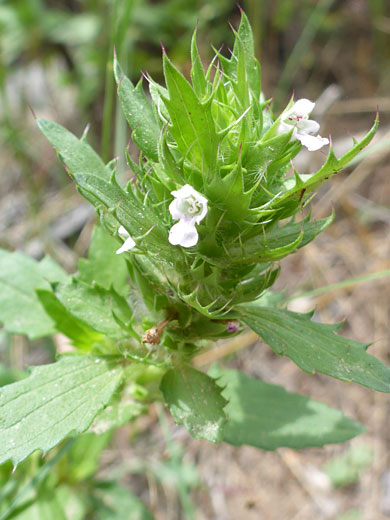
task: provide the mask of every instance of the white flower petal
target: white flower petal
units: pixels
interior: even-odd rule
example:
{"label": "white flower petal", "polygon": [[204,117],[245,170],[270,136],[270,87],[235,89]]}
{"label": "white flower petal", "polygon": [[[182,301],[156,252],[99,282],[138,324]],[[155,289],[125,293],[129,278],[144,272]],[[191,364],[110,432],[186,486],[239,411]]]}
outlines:
{"label": "white flower petal", "polygon": [[124,237],[129,237],[130,235],[126,229],[121,225],[118,230],[118,234]]}
{"label": "white flower petal", "polygon": [[181,199],[193,196],[195,199],[202,203],[207,203],[207,199],[194,189],[193,187],[188,184],[187,184],[178,190],[175,190],[170,193],[173,195],[177,198],[181,198]]}
{"label": "white flower petal", "polygon": [[129,238],[127,238],[123,244],[116,252],[116,254],[119,254],[127,251],[133,248],[136,244],[134,240],[129,236]]}
{"label": "white flower petal", "polygon": [[201,213],[193,218],[194,221],[198,224],[201,222],[206,215],[208,210],[207,201],[207,199],[205,199],[205,201],[202,206]]}
{"label": "white flower petal", "polygon": [[[178,202],[179,202],[178,198],[176,198],[170,203],[169,208],[169,210],[173,219],[179,219],[184,217],[183,213],[178,207]],[[173,195],[176,192],[172,192]]]}
{"label": "white flower petal", "polygon": [[314,108],[315,104],[315,103],[307,99],[301,99],[294,103],[294,104],[291,109],[291,112],[298,116],[303,117],[308,117]]}
{"label": "white flower petal", "polygon": [[318,150],[329,143],[329,140],[320,136],[314,136],[303,133],[301,134],[297,133],[297,138],[301,143],[304,146],[309,150],[307,151],[314,151]]}
{"label": "white flower petal", "polygon": [[303,134],[303,133],[308,134],[310,135],[315,134],[319,131],[320,127],[319,123],[313,120],[302,119],[298,124],[297,127],[298,129],[298,133]]}
{"label": "white flower petal", "polygon": [[183,220],[182,218],[179,222],[172,226],[169,233],[169,242],[173,245],[180,245],[187,248],[195,246],[198,241],[198,235],[197,231],[193,222]]}
{"label": "white flower petal", "polygon": [[277,131],[278,135],[290,132],[293,128],[293,126],[292,124],[288,124],[283,121],[281,121],[278,126]]}
{"label": "white flower petal", "polygon": [[195,223],[200,223],[207,213],[208,208],[207,207],[208,202],[206,198],[189,185],[187,184],[180,189],[171,192],[175,197],[168,207],[173,219],[184,219],[188,222]]}

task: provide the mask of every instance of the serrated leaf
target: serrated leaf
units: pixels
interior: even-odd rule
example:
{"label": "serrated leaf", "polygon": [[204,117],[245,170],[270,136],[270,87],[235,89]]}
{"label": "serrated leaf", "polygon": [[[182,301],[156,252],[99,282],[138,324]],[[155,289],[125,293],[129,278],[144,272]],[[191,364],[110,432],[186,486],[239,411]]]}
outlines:
{"label": "serrated leaf", "polygon": [[4,328],[11,333],[26,335],[32,339],[56,333],[54,322],[47,314],[41,305],[35,291],[39,288],[50,290],[50,285],[43,277],[37,263],[29,257],[17,252],[13,253],[0,249],[0,322],[4,323]]}
{"label": "serrated leaf", "polygon": [[[113,212],[120,223],[130,232],[131,236],[135,239],[139,236],[147,235],[144,240],[150,251],[159,251],[162,247],[168,250],[168,234],[162,225],[159,219],[152,214],[149,208],[142,205],[131,193],[127,193],[117,184],[113,182],[109,182],[95,176],[79,174],[78,179],[78,184],[83,190],[83,196],[85,196],[85,192],[92,194],[94,198],[100,205],[104,205],[108,210]],[[176,249],[174,252],[170,249],[173,257],[178,254]]]}
{"label": "serrated leaf", "polygon": [[127,270],[126,263],[123,256],[116,254],[119,242],[113,237],[101,226],[94,227],[88,252],[88,259],[81,258],[78,263],[79,272],[78,277],[81,280],[90,285],[96,283],[107,290],[112,286],[119,294],[126,296],[128,289],[126,282],[127,274]]}
{"label": "serrated leaf", "polygon": [[37,119],[38,127],[53,146],[57,150],[72,176],[77,181],[79,173],[89,174],[95,176],[108,180],[111,174],[110,170],[103,162],[90,145],[83,140],[79,139],[70,132],[60,125],[56,123],[42,119]]}
{"label": "serrated leaf", "polygon": [[43,278],[50,283],[66,283],[69,279],[69,275],[54,259],[49,256],[45,256],[37,265],[38,269],[41,273]]}
{"label": "serrated leaf", "polygon": [[98,412],[107,404],[122,377],[122,367],[109,364],[106,360],[90,356],[72,356],[64,357],[54,364],[32,368],[32,373],[28,378],[1,388],[0,395],[0,463],[10,459],[16,465],[36,450],[48,451],[67,436],[85,431],[89,426]]}
{"label": "serrated leaf", "polygon": [[112,176],[110,170],[88,144],[76,137],[58,124],[38,119],[38,124],[43,133],[52,144],[60,155],[83,196],[98,208],[104,206],[115,215],[118,220],[134,237],[144,235],[150,231],[145,240],[149,246],[155,246],[159,251],[162,245],[167,249],[167,233],[157,218],[131,193],[127,193],[120,187]]}
{"label": "serrated leaf", "polygon": [[192,36],[191,45],[191,60],[192,64],[191,73],[191,77],[194,89],[196,94],[200,99],[207,94],[207,81],[199,54],[196,41],[197,31],[196,28]]}
{"label": "serrated leaf", "polygon": [[37,289],[37,295],[42,306],[46,312],[53,320],[57,331],[60,332],[70,339],[75,347],[85,351],[90,351],[95,343],[104,341],[104,336],[97,332],[75,317],[71,315],[62,303],[58,299],[52,291],[41,289]]}
{"label": "serrated leaf", "polygon": [[176,423],[183,424],[195,439],[204,439],[214,443],[222,442],[223,430],[226,421],[224,410],[227,402],[221,395],[221,390],[212,378],[203,373],[183,364],[180,368],[171,369],[164,375],[160,387],[167,405]]}
{"label": "serrated leaf", "polygon": [[118,87],[118,94],[124,114],[131,128],[133,129],[132,138],[135,143],[145,155],[148,158],[154,161],[158,161],[157,145],[160,132],[160,128],[156,119],[153,109],[148,100],[143,90],[141,81],[135,88],[129,79],[124,74],[116,58],[114,58],[114,69],[115,77]]}
{"label": "serrated leaf", "polygon": [[287,447],[295,449],[318,446],[333,443],[343,442],[356,436],[364,431],[363,426],[344,416],[341,411],[333,409],[322,403],[314,401],[303,395],[287,392],[283,387],[252,378],[240,371],[234,370],[226,370],[215,366],[208,372],[211,376],[217,378],[217,382],[223,389],[222,394],[228,401],[226,408],[226,413],[229,418],[224,431],[224,441],[234,445],[248,445],[267,450],[274,450],[280,447]]}
{"label": "serrated leaf", "polygon": [[283,310],[258,306],[254,303],[237,306],[244,322],[264,340],[277,354],[289,357],[293,361],[304,371],[310,373],[319,372],[344,381],[353,381],[369,388],[383,392],[390,392],[390,369],[377,359],[366,352],[367,345],[343,337],[336,334],[339,325],[327,325],[314,322],[310,319],[310,315]]}
{"label": "serrated leaf", "polygon": [[312,222],[308,221],[293,223],[290,222],[286,224],[272,228],[271,230],[245,241],[242,246],[236,245],[228,249],[230,257],[235,259],[237,263],[246,262],[262,262],[278,260],[289,254],[295,250],[303,247],[313,240],[333,222],[334,214],[329,217]]}
{"label": "serrated leaf", "polygon": [[306,177],[306,180],[302,183],[296,183],[292,188],[287,183],[288,189],[279,196],[275,200],[269,207],[278,207],[285,203],[287,199],[300,197],[303,189],[307,194],[312,192],[348,165],[351,160],[357,155],[371,142],[377,130],[379,122],[378,117],[369,131],[363,139],[352,147],[351,149],[338,159],[335,155],[331,145],[325,164],[314,174]]}
{"label": "serrated leaf", "polygon": [[124,425],[133,420],[147,409],[146,405],[135,400],[131,393],[131,389],[128,385],[117,398],[117,396],[109,403],[107,407],[98,414],[89,429],[89,431],[97,434],[101,434]]}
{"label": "serrated leaf", "polygon": [[129,332],[121,328],[114,316],[114,314],[125,324],[129,323],[132,317],[132,313],[125,299],[116,293],[113,289],[107,290],[98,286],[91,287],[80,281],[74,279],[71,283],[64,285],[60,285],[56,290],[56,295],[68,312],[82,322],[86,324],[94,330],[115,339],[122,339],[129,336]]}
{"label": "serrated leaf", "polygon": [[234,302],[235,304],[247,301],[252,301],[257,298],[269,287],[273,285],[280,272],[280,266],[272,270],[272,263],[267,264],[260,264],[250,273],[249,278],[244,280],[237,285],[235,289]]}
{"label": "serrated leaf", "polygon": [[171,124],[169,129],[183,155],[192,159],[198,167],[207,167],[212,171],[214,171],[217,155],[218,140],[211,111],[211,107],[210,103],[201,104],[190,84],[171,62],[165,54],[164,56],[164,73],[169,94],[169,99],[165,99],[164,102],[170,114]]}

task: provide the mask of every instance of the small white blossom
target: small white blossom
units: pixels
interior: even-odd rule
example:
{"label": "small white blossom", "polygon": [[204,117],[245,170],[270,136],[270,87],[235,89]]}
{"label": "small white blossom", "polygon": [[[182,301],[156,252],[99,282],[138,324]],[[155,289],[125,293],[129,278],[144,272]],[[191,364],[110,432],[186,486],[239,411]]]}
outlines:
{"label": "small white blossom", "polygon": [[198,234],[195,225],[200,223],[207,214],[207,199],[188,184],[187,184],[180,189],[170,192],[175,197],[169,206],[169,210],[173,218],[180,221],[172,226],[169,233],[169,242],[173,245],[180,245],[187,248],[195,245],[198,241]]}
{"label": "small white blossom", "polygon": [[292,136],[292,140],[298,140],[310,151],[315,151],[330,143],[329,140],[318,135],[314,135],[319,131],[320,126],[316,121],[308,119],[310,114],[316,104],[307,99],[299,99],[292,107],[281,114],[281,120],[278,129],[278,134],[293,131]]}
{"label": "small white blossom", "polygon": [[122,226],[120,226],[118,230],[119,235],[120,235],[126,239],[123,244],[116,252],[116,254],[120,254],[121,253],[129,250],[133,248],[136,244],[135,242],[130,236],[126,229]]}

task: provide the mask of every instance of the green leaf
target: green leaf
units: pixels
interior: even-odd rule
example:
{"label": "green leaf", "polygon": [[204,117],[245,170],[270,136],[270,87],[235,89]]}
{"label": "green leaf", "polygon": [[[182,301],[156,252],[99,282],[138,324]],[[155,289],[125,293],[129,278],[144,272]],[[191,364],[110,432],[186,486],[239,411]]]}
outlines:
{"label": "green leaf", "polygon": [[3,517],[8,520],[10,518],[18,520],[50,520],[54,519],[63,520],[67,520],[65,512],[59,496],[57,495],[56,490],[50,487],[43,485],[38,488],[37,493],[37,499],[30,506],[28,502],[15,510],[13,514]]}
{"label": "green leaf", "polygon": [[38,297],[41,304],[47,313],[53,320],[57,331],[60,332],[72,340],[72,344],[76,347],[84,351],[90,351],[93,345],[96,343],[104,341],[104,336],[97,332],[75,317],[71,315],[61,302],[58,299],[52,291],[42,289],[38,289],[37,292]]}
{"label": "green leaf", "polygon": [[126,284],[127,272],[126,263],[123,256],[115,254],[119,246],[119,242],[113,237],[101,226],[98,225],[94,227],[88,253],[88,259],[80,258],[78,265],[79,271],[78,278],[89,285],[97,284],[107,290],[112,286],[119,294],[126,296],[128,289],[128,285]]}
{"label": "green leaf", "polygon": [[290,311],[258,306],[254,303],[240,305],[235,309],[240,311],[244,322],[264,340],[277,354],[289,357],[293,361],[304,371],[310,373],[319,372],[344,381],[353,381],[369,388],[383,392],[390,392],[390,369],[374,357],[366,353],[367,345],[343,337],[335,334],[340,325],[326,325],[311,321],[311,315],[294,313]]}
{"label": "green leaf", "polygon": [[160,129],[153,110],[142,88],[142,81],[135,87],[129,79],[124,74],[115,56],[114,61],[114,68],[115,78],[118,85],[118,94],[124,114],[131,128],[133,129],[132,138],[134,142],[142,151],[146,157],[154,161],[158,161],[157,146]]}
{"label": "green leaf", "polygon": [[363,426],[345,417],[341,411],[330,408],[325,404],[314,401],[303,395],[287,392],[283,387],[265,382],[261,380],[251,378],[241,371],[233,370],[225,370],[215,366],[208,373],[213,377],[218,378],[217,382],[223,389],[222,394],[228,401],[225,411],[229,419],[224,431],[224,441],[234,445],[248,445],[267,450],[274,450],[280,447],[299,449],[307,447],[322,446],[326,444],[343,442],[356,436],[364,430]]}
{"label": "green leaf", "polygon": [[57,331],[52,320],[41,306],[35,290],[40,288],[50,290],[50,285],[43,277],[39,268],[39,264],[29,257],[17,252],[13,253],[0,249],[0,320],[8,332],[26,335],[32,339],[53,334]]}
{"label": "green leaf", "polygon": [[196,42],[197,30],[196,28],[192,36],[191,45],[191,58],[192,64],[191,73],[191,77],[194,89],[196,94],[200,99],[207,94],[207,81],[199,54]]}
{"label": "green leaf", "polygon": [[38,120],[39,126],[45,135],[57,150],[78,186],[79,192],[100,211],[105,208],[109,214],[114,215],[118,222],[126,228],[134,240],[150,253],[158,253],[165,252],[163,261],[168,260],[173,263],[177,263],[178,258],[183,258],[183,253],[176,248],[172,248],[168,241],[168,233],[161,220],[160,214],[152,210],[150,206],[139,200],[131,190],[125,191],[116,181],[115,177],[95,153],[90,146],[83,141],[78,139],[59,125],[43,120]]}
{"label": "green leaf", "polygon": [[363,444],[357,444],[352,446],[344,453],[331,459],[324,465],[323,470],[328,476],[335,487],[347,486],[358,482],[361,471],[368,467],[373,461],[373,456],[374,454],[371,446]]}
{"label": "green leaf", "polygon": [[190,367],[184,365],[179,368],[169,370],[162,379],[160,388],[163,394],[166,403],[176,423],[184,425],[192,436],[196,439],[204,439],[214,443],[221,442],[223,437],[223,429],[226,422],[226,417],[223,409],[228,402],[221,396],[221,390],[217,385],[214,380],[205,374]]}
{"label": "green leaf", "polygon": [[[147,409],[146,405],[135,400],[132,394],[133,389],[131,385],[127,385],[122,391],[120,396],[115,396],[105,409],[98,414],[89,429],[89,431],[97,434],[101,434],[124,425],[133,420]],[[137,365],[131,365],[135,367]]]}
{"label": "green leaf", "polygon": [[164,73],[169,93],[169,99],[164,100],[166,106],[169,112],[171,120],[170,131],[177,143],[178,147],[184,156],[190,157],[198,167],[207,166],[212,171],[214,171],[217,155],[218,140],[211,111],[211,107],[210,103],[201,103],[190,84],[174,66],[165,54],[164,56]]}
{"label": "green leaf", "polygon": [[16,465],[36,450],[48,451],[67,436],[85,431],[89,426],[98,412],[106,405],[122,378],[122,368],[111,364],[102,358],[72,355],[63,357],[57,363],[32,368],[30,377],[2,388],[0,396],[0,463],[10,459]]}
{"label": "green leaf", "polygon": [[74,278],[70,284],[57,286],[56,295],[60,301],[71,315],[75,316],[79,320],[83,322],[96,331],[106,335],[114,339],[120,339],[128,337],[129,333],[120,326],[114,316],[117,316],[122,322],[126,324],[130,322],[132,318],[132,313],[125,299],[116,293],[113,289],[107,290],[96,285],[91,287],[75,279]]}
{"label": "green leaf", "polygon": [[364,148],[369,144],[375,135],[378,127],[379,121],[377,117],[370,130],[362,140],[354,145],[348,152],[338,159],[335,155],[331,146],[325,163],[315,174],[308,176],[300,176],[306,180],[303,182],[296,182],[294,186],[290,187],[289,179],[287,179],[286,186],[289,187],[268,206],[270,208],[278,207],[284,204],[289,199],[299,199],[304,191],[307,195],[315,190],[330,178],[339,172],[348,165],[351,160]]}
{"label": "green leaf", "polygon": [[[73,520],[85,520],[87,515],[88,503],[85,496],[85,492],[82,488],[76,490],[72,487],[66,484],[61,484],[56,487],[56,491],[57,499],[64,509],[65,513],[67,519],[71,518]],[[40,517],[38,520],[42,520]]]}
{"label": "green leaf", "polygon": [[114,180],[107,181],[92,175],[86,175],[80,174],[77,180],[78,184],[82,191],[83,197],[87,193],[91,194],[96,202],[94,204],[98,207],[105,206],[130,233],[135,241],[141,236],[145,236],[141,241],[141,245],[150,251],[156,252],[164,248],[165,250],[170,249],[172,257],[177,257],[178,252],[170,247],[167,239],[168,235],[160,220],[152,214],[150,208],[146,207],[138,201],[132,193],[125,192]]}
{"label": "green leaf", "polygon": [[60,125],[56,123],[42,119],[37,119],[38,126],[45,136],[57,151],[67,167],[71,176],[77,181],[80,173],[92,175],[108,180],[111,172],[105,165],[101,159],[86,141],[79,139]]}
{"label": "green leaf", "polygon": [[79,436],[75,441],[72,446],[63,459],[61,466],[66,468],[66,476],[67,482],[80,482],[94,476],[98,469],[101,455],[109,443],[112,437],[111,432],[100,435],[96,435],[92,433],[86,433]]}
{"label": "green leaf", "polygon": [[42,275],[42,277],[50,283],[66,283],[69,279],[69,275],[54,259],[49,256],[45,256],[37,265],[38,269]]}
{"label": "green leaf", "polygon": [[316,236],[327,228],[334,220],[334,214],[326,218],[311,222],[306,219],[304,222],[294,223],[290,222],[281,226],[277,226],[268,231],[247,240],[240,246],[236,245],[227,250],[236,263],[247,262],[262,262],[278,260],[310,243]]}
{"label": "green leaf", "polygon": [[10,384],[14,382],[22,379],[28,375],[23,371],[21,370],[12,369],[8,367],[1,363],[0,364],[0,387]]}
{"label": "green leaf", "polygon": [[97,502],[95,507],[97,520],[122,520],[126,519],[137,520],[154,520],[153,516],[140,499],[133,495],[129,489],[114,482],[108,482],[101,484],[95,488],[93,500]]}

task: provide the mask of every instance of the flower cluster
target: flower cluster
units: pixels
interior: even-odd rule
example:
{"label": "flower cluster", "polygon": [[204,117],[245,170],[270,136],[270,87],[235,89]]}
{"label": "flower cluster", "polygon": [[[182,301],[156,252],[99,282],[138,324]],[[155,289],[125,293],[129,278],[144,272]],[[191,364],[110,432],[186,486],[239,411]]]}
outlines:
{"label": "flower cluster", "polygon": [[[189,248],[197,244],[199,236],[195,226],[201,222],[207,214],[208,208],[208,202],[206,198],[187,183],[181,189],[170,192],[174,196],[174,200],[170,203],[169,208],[172,218],[179,221],[170,228],[168,241],[173,245],[181,245],[182,247]],[[313,135],[318,132],[320,125],[315,121],[308,118],[313,109],[316,104],[306,99],[301,99],[294,103],[292,107],[284,111],[280,117],[280,121],[277,131],[280,134],[292,131],[291,140],[298,140],[310,151],[315,151],[328,144],[329,140],[318,135]],[[126,239],[121,247],[117,250],[117,254],[131,250],[136,244],[124,227],[120,226],[118,233]]]}
{"label": "flower cluster", "polygon": [[169,242],[173,245],[180,245],[186,248],[193,247],[198,241],[198,233],[195,226],[203,220],[207,213],[207,199],[188,184],[187,184],[180,189],[170,192],[175,197],[169,206],[169,210],[174,220],[180,220],[170,228],[169,237]]}
{"label": "flower cluster", "polygon": [[316,104],[307,99],[301,99],[294,103],[292,107],[281,114],[278,130],[279,134],[292,131],[292,140],[298,140],[310,151],[315,151],[330,143],[329,140],[318,135],[313,135],[318,133],[320,126],[316,121],[309,119],[309,115],[313,110],[315,105]]}

